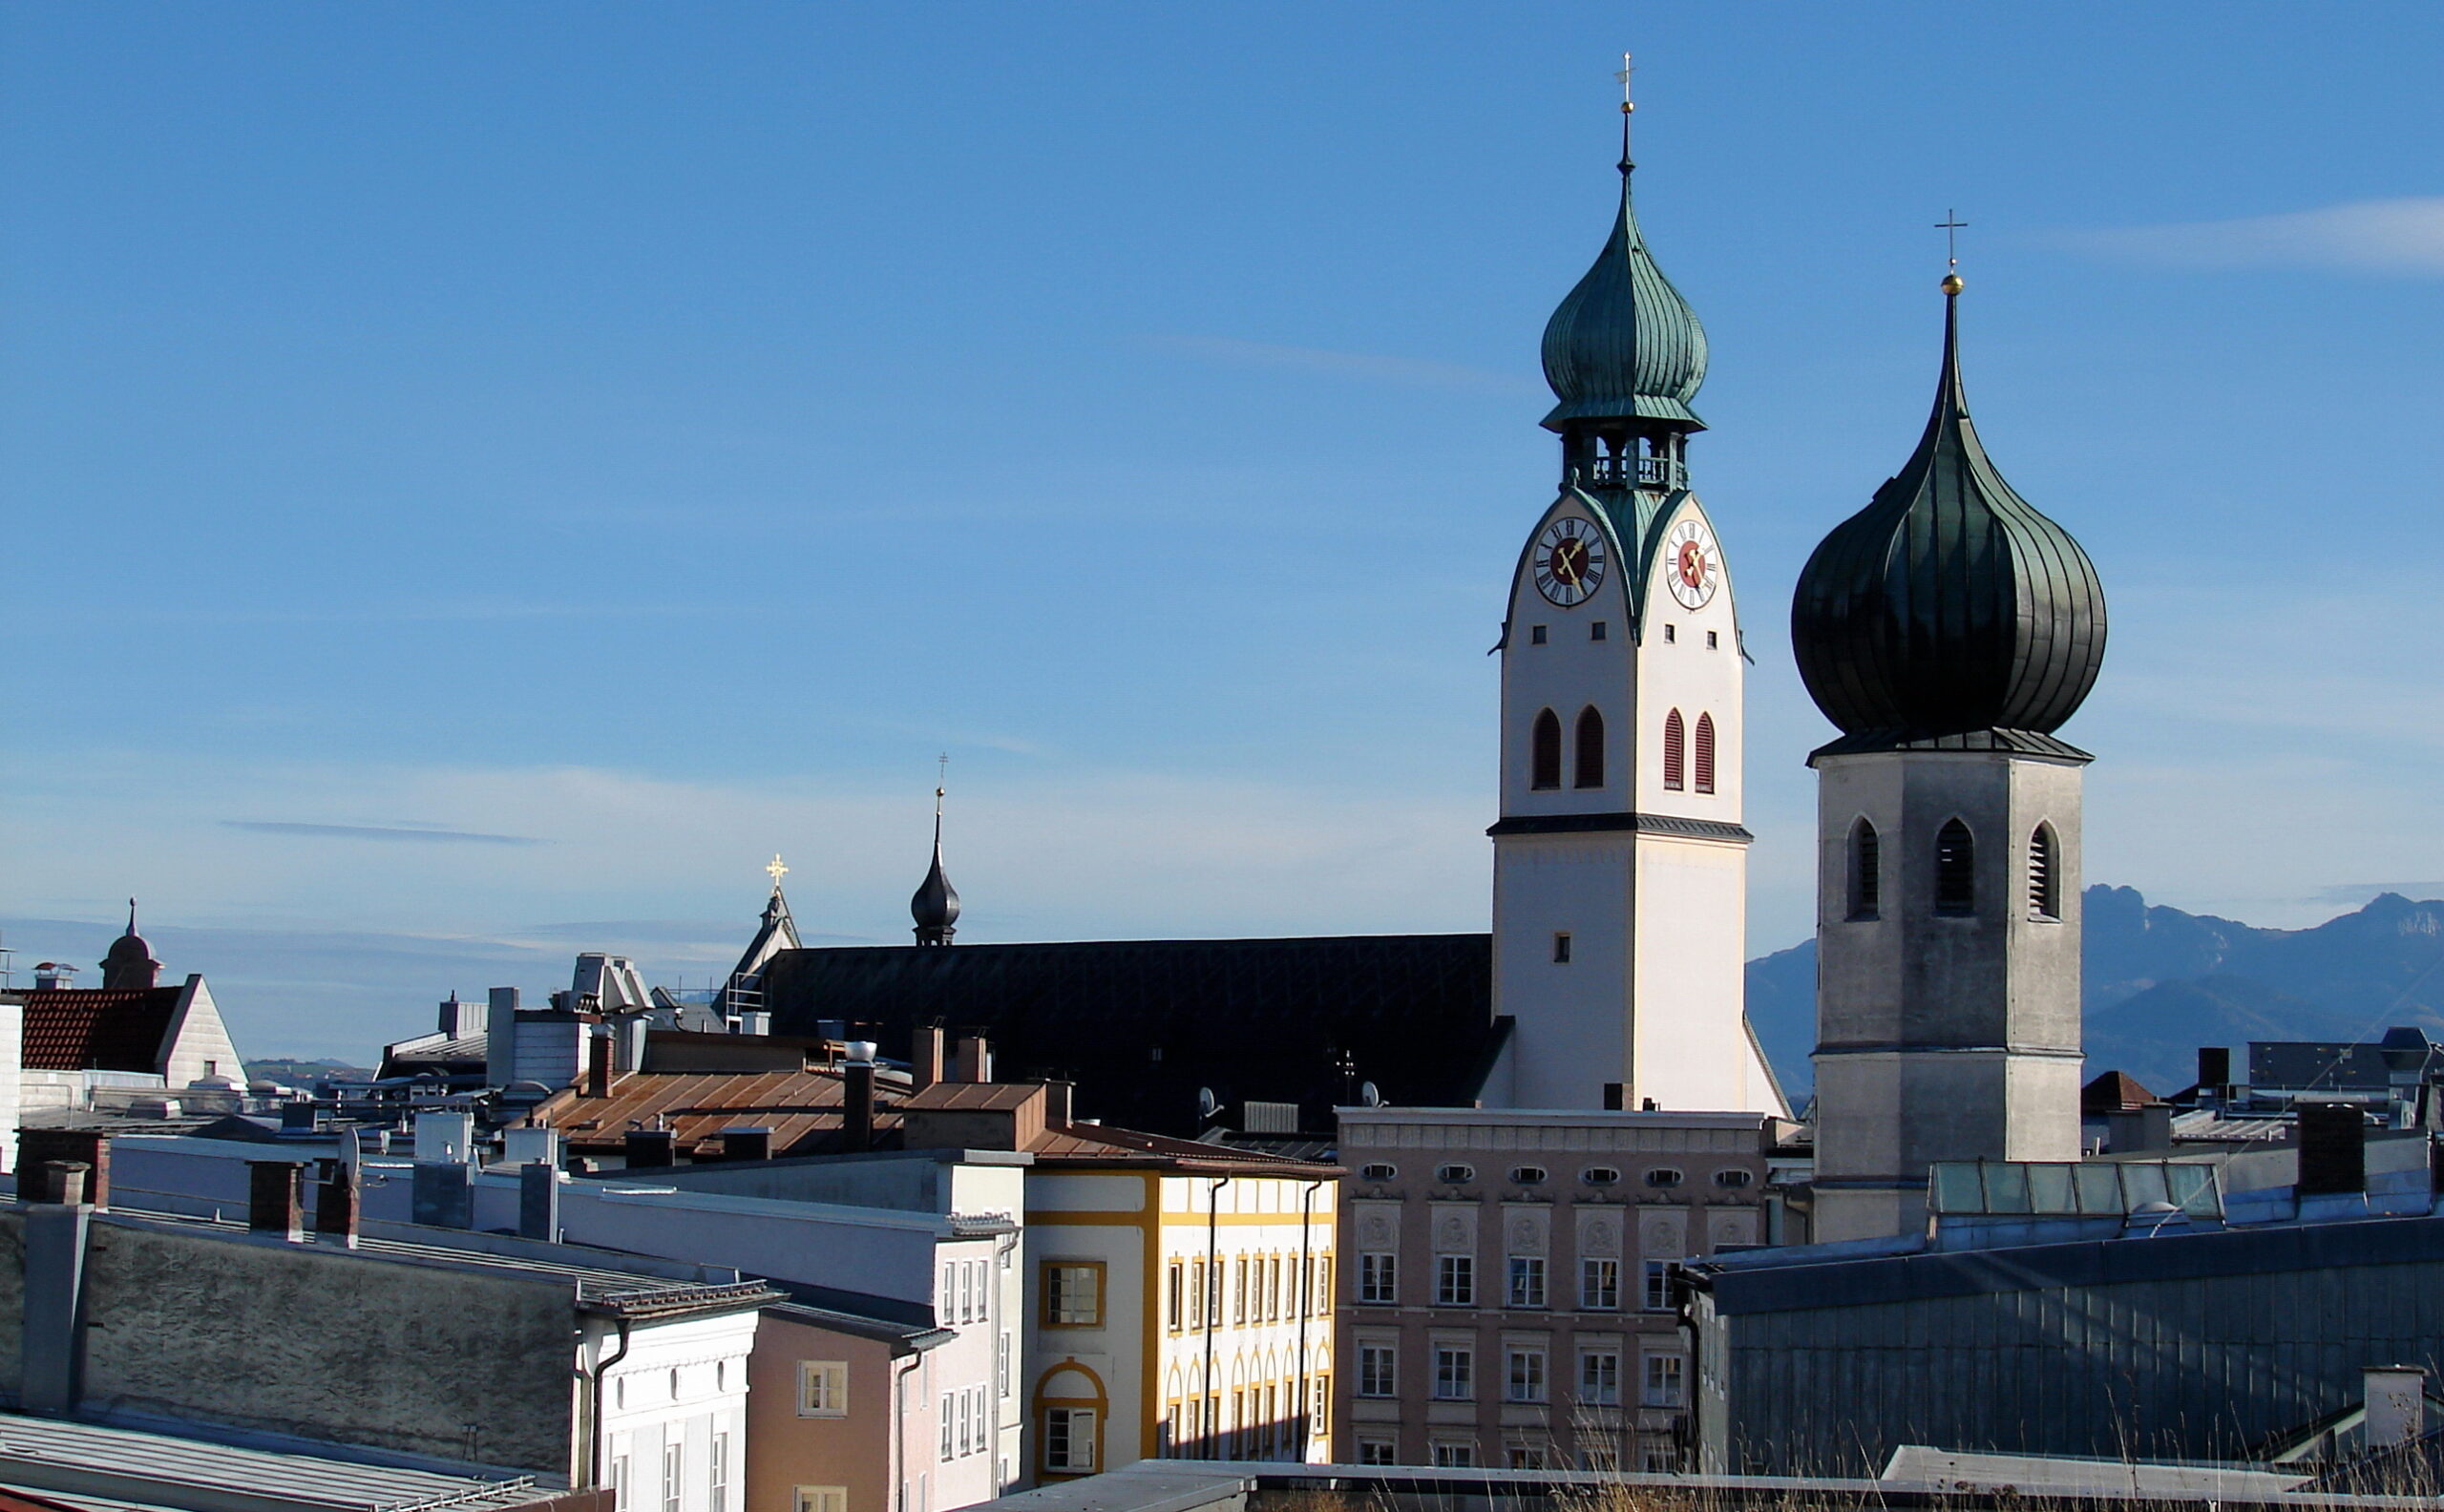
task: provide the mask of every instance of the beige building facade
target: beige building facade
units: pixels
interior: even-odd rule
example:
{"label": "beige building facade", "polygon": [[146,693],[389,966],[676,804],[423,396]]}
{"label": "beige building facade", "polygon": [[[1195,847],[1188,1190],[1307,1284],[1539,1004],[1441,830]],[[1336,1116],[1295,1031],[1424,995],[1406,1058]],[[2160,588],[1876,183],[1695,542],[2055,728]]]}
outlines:
{"label": "beige building facade", "polygon": [[1764,1114],[1396,1108],[1340,1108],[1340,1159],[1349,1173],[1340,1220],[1334,1459],[1339,1462],[1494,1467],[1663,1470],[1685,1464],[1694,1367],[1676,1309],[1672,1273],[1680,1263],[1767,1240],[1764,1182],[1779,1122]]}

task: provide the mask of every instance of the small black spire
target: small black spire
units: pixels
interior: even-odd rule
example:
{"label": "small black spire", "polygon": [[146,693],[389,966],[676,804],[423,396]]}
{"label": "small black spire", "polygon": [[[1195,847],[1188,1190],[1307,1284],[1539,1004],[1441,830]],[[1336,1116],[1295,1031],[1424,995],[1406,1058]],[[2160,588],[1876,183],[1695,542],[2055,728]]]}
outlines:
{"label": "small black spire", "polygon": [[103,974],[102,986],[104,990],[149,990],[157,985],[160,963],[153,959],[149,945],[137,932],[136,900],[132,897],[129,901],[129,920],[126,932],[112,944],[100,965]]}
{"label": "small black spire", "polygon": [[910,900],[916,942],[919,946],[944,946],[951,942],[960,909],[959,897],[947,879],[942,863],[942,810],[946,788],[938,786],[932,860],[927,875]]}

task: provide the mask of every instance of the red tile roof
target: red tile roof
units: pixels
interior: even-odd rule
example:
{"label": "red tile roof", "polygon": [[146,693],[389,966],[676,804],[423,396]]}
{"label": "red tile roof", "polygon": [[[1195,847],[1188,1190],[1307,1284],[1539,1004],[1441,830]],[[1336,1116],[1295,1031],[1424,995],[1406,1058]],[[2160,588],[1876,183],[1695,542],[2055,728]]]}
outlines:
{"label": "red tile roof", "polygon": [[141,990],[59,989],[31,991],[23,995],[23,1067],[29,1070],[97,1070],[157,1072],[183,986],[164,986]]}

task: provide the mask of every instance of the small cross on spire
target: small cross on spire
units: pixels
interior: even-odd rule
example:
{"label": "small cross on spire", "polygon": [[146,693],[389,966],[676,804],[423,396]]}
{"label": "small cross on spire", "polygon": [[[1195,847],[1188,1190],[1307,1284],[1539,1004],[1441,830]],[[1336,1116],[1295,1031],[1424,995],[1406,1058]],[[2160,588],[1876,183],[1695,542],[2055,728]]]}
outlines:
{"label": "small cross on spire", "polygon": [[1956,210],[1947,210],[1947,221],[1936,223],[1934,228],[1946,230],[1948,261],[1949,268],[1956,271],[1958,265],[1956,237],[1957,230],[1967,228],[1969,223],[1958,220]]}
{"label": "small cross on spire", "polygon": [[1622,54],[1622,67],[1614,75],[1622,86],[1622,141],[1621,167],[1626,172],[1631,166],[1631,117],[1634,109],[1633,98],[1633,55],[1626,52]]}
{"label": "small cross on spire", "polygon": [[783,861],[781,856],[777,851],[765,870],[771,879],[774,892],[778,892],[781,889],[782,879],[790,870]]}

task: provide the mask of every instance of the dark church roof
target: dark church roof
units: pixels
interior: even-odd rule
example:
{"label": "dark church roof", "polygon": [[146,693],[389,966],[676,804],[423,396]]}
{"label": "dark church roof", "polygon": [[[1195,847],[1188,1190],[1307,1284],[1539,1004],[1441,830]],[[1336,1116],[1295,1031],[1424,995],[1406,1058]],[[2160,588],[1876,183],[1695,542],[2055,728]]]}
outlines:
{"label": "dark church roof", "polygon": [[28,1070],[95,1070],[154,1073],[160,1071],[163,1049],[185,987],[164,986],[135,990],[83,989],[33,990],[23,995],[23,1067]]}
{"label": "dark church roof", "polygon": [[996,1080],[1072,1079],[1078,1114],[1153,1133],[1200,1133],[1199,1090],[1210,1089],[1224,1107],[1248,1100],[1297,1102],[1313,1122],[1369,1081],[1394,1104],[1464,1106],[1475,1102],[1507,1026],[1491,1018],[1490,936],[1478,934],[1267,939],[1127,941],[793,950],[777,955],[763,974],[764,998],[776,1035],[813,1035],[827,1019],[870,1026],[885,1056],[906,1057],[916,1026],[938,1022],[955,1033],[980,1028],[994,1043]]}

